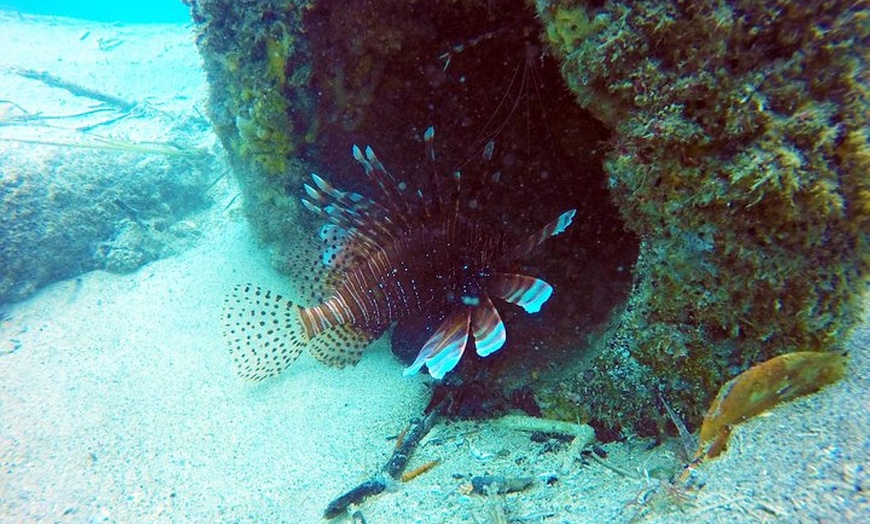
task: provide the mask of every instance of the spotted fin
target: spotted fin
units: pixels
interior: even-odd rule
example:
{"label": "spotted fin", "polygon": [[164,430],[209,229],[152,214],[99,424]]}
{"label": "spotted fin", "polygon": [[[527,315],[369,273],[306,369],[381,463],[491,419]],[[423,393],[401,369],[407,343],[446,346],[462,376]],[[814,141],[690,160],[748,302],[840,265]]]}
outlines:
{"label": "spotted fin", "polygon": [[538,313],[543,305],[552,295],[553,289],[547,282],[530,276],[515,274],[496,273],[487,281],[487,290],[493,295],[523,308],[529,313]]}
{"label": "spotted fin", "polygon": [[323,241],[324,247],[321,256],[321,262],[323,266],[329,269],[343,268],[348,262],[345,255],[348,251],[349,237],[349,232],[332,223],[326,223],[322,227],[319,233],[319,238]]}
{"label": "spotted fin", "polygon": [[471,315],[471,323],[477,354],[483,358],[501,349],[506,339],[506,331],[498,312],[492,302],[488,297],[484,296],[480,298],[480,304],[473,309]]}
{"label": "spotted fin", "polygon": [[332,223],[326,223],[321,229],[319,236],[323,243],[323,249],[319,257],[317,281],[321,288],[321,294],[313,301],[320,304],[333,294],[335,289],[339,287],[344,277],[351,268],[360,260],[362,250],[369,256],[366,250],[357,249],[358,245],[355,238],[346,230]]}
{"label": "spotted fin", "polygon": [[440,379],[457,365],[465,349],[469,337],[470,317],[470,312],[468,308],[462,308],[447,316],[435,333],[427,340],[414,362],[403,372],[406,377],[416,374],[424,364],[427,366],[429,373],[433,378]]}
{"label": "spotted fin", "polygon": [[320,362],[333,367],[343,368],[348,365],[356,365],[361,359],[364,349],[369,345],[373,338],[371,335],[348,324],[344,324],[328,328],[314,336],[308,344],[311,354]]}
{"label": "spotted fin", "polygon": [[226,297],[223,311],[224,333],[236,371],[242,377],[256,382],[279,374],[297,359],[308,343],[308,338],[301,320],[298,307],[280,295],[250,284],[242,284],[235,287]]}
{"label": "spotted fin", "polygon": [[557,235],[565,231],[571,224],[576,214],[576,210],[572,209],[563,213],[558,217],[509,251],[504,258],[508,261],[512,261],[521,258],[531,252],[535,247],[549,238]]}

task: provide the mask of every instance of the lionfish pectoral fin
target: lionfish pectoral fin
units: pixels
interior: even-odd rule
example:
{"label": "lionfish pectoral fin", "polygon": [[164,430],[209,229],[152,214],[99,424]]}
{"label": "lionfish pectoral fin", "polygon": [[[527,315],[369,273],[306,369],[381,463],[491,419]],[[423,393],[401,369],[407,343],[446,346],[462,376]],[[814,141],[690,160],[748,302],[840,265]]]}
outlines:
{"label": "lionfish pectoral fin", "polygon": [[242,284],[234,287],[232,291],[226,296],[223,310],[224,336],[237,373],[243,378],[255,381],[259,381],[279,374],[297,359],[309,341],[300,316],[300,308],[280,295],[250,284]]}
{"label": "lionfish pectoral fin", "polygon": [[480,298],[480,304],[473,309],[471,315],[471,323],[477,354],[483,358],[501,349],[506,340],[506,333],[504,325],[497,310],[491,300],[486,295]]}
{"label": "lionfish pectoral fin", "polygon": [[470,311],[465,307],[448,315],[436,331],[423,346],[414,362],[403,372],[406,377],[416,374],[424,364],[427,366],[429,373],[433,378],[440,379],[457,365],[465,349],[469,337],[470,317]]}
{"label": "lionfish pectoral fin", "polygon": [[543,305],[552,295],[553,289],[551,285],[540,279],[524,275],[496,273],[488,280],[487,289],[492,295],[519,306],[529,313],[538,313]]}
{"label": "lionfish pectoral fin", "polygon": [[336,326],[329,327],[312,337],[308,345],[311,354],[320,362],[333,367],[342,368],[348,365],[355,365],[359,362],[366,347],[370,344],[374,337],[365,331],[357,328],[350,324],[343,324]]}
{"label": "lionfish pectoral fin", "polygon": [[576,209],[572,209],[565,212],[509,251],[505,258],[512,261],[521,258],[530,252],[537,246],[549,238],[557,235],[563,232],[571,225],[576,213]]}

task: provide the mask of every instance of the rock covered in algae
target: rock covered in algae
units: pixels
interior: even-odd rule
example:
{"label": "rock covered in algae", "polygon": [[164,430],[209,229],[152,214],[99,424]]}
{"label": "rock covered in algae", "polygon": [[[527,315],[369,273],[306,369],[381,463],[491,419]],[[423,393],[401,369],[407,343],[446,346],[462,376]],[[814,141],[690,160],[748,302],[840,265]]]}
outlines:
{"label": "rock covered in algae", "polygon": [[867,133],[868,95],[867,68],[870,33],[867,9],[852,2],[799,3],[780,1],[643,1],[598,3],[573,1],[536,3],[553,49],[562,57],[564,76],[580,102],[615,132],[605,163],[611,192],[629,228],[642,238],[632,295],[586,373],[567,380],[550,392],[551,403],[570,397],[588,406],[588,415],[606,426],[658,422],[654,400],[659,392],[696,425],[704,407],[726,377],[754,363],[800,347],[820,352],[837,348],[857,318],[870,264],[870,187]]}
{"label": "rock covered in algae", "polygon": [[130,272],[153,260],[174,254],[190,245],[200,233],[192,219],[212,202],[206,194],[210,177],[219,161],[203,156],[192,159],[98,150],[86,151],[73,147],[12,145],[5,147],[10,156],[3,160],[3,171],[0,175],[0,264],[0,304],[23,300],[43,286],[97,269],[120,273]]}

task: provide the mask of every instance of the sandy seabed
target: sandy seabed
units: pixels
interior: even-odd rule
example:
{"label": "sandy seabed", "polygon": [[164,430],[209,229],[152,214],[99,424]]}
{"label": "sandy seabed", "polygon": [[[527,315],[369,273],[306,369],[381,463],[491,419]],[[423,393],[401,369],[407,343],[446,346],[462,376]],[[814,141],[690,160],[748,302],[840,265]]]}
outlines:
{"label": "sandy seabed", "polygon": [[[426,377],[404,378],[385,341],[374,344],[356,367],[342,370],[324,368],[306,354],[280,378],[254,386],[235,377],[221,335],[220,310],[224,294],[236,283],[250,281],[287,294],[288,280],[270,269],[239,213],[228,192],[193,225],[203,231],[197,246],[181,255],[155,262],[128,276],[94,272],[47,287],[25,302],[5,307],[0,322],[0,522],[323,522],[322,513],[331,499],[374,474],[390,456],[395,435],[427,404],[428,388]],[[570,447],[553,441],[533,442],[528,435],[481,422],[438,423],[412,458],[410,468],[438,459],[436,468],[365,502],[360,508],[368,524],[497,522],[536,523],[646,522],[870,522],[868,467],[870,454],[870,318],[853,335],[850,343],[851,365],[845,379],[819,393],[782,406],[735,429],[728,452],[698,469],[705,486],[694,493],[669,495],[666,485],[644,474],[674,468],[678,463],[673,445],[649,448],[650,441],[635,439],[604,445],[608,462],[629,476],[573,454]],[[4,68],[15,59],[62,74],[81,67],[75,58],[50,60],[74,52],[62,42],[77,40],[83,31],[122,35],[131,52],[111,56],[123,63],[102,69],[100,74],[120,73],[116,90],[123,93],[126,79],[132,97],[174,92],[168,82],[200,78],[189,26],[115,26],[39,17],[3,18],[0,43],[4,49],[31,47],[33,56],[6,54]],[[466,492],[468,477],[485,474],[533,477],[535,484],[524,492],[489,498]],[[139,55],[136,46],[173,52]],[[152,67],[171,74],[149,74]],[[163,82],[149,91],[147,82]],[[205,92],[194,84],[190,92]]]}

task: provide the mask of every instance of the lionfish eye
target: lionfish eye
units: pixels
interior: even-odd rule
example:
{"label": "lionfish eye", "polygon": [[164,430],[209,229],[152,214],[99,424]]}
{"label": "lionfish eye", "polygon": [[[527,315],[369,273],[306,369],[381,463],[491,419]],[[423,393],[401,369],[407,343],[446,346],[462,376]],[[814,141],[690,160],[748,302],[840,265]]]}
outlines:
{"label": "lionfish eye", "polygon": [[480,305],[480,297],[476,296],[462,295],[462,303],[467,306],[476,306]]}

